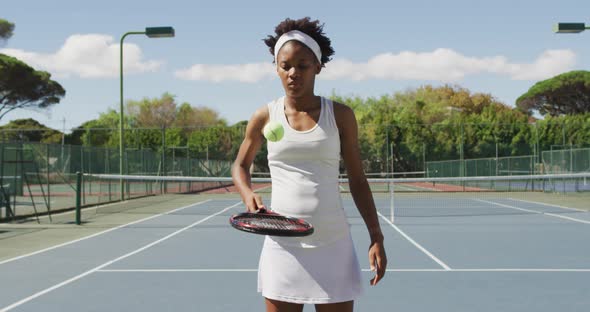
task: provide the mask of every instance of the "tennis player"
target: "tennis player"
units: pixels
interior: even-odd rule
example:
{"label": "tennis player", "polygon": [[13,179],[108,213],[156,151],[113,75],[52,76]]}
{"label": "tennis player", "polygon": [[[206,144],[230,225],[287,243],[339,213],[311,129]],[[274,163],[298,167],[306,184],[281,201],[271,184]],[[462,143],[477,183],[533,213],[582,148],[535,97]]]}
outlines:
{"label": "tennis player", "polygon": [[384,275],[387,263],[382,234],[372,195],[362,168],[358,143],[357,125],[354,113],[349,107],[314,94],[315,78],[334,53],[330,40],[324,33],[322,23],[307,17],[296,20],[286,19],[276,26],[274,35],[270,35],[264,40],[274,58],[277,72],[286,95],[257,109],[248,123],[245,136],[232,169],[233,179],[248,210],[253,212],[265,207],[261,197],[251,189],[249,168],[264,141],[262,128],[271,121],[281,123],[284,128],[284,138],[275,142],[267,141],[268,159],[272,182],[271,209],[278,213],[307,220],[315,227],[315,233],[305,237],[282,237],[266,236],[260,256],[258,275],[258,290],[265,299],[266,311],[303,311],[303,304],[314,304],[317,311],[353,311],[354,302],[363,292],[360,269],[340,195],[338,182],[340,158],[343,159],[355,203],[368,229],[370,240],[368,256],[370,265],[376,274],[368,283],[375,286]]}

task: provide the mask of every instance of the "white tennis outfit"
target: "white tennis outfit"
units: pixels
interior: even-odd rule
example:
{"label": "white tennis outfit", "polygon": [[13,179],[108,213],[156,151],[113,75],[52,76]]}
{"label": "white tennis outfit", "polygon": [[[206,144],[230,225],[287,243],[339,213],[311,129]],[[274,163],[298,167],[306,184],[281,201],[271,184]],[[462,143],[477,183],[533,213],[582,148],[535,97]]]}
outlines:
{"label": "white tennis outfit", "polygon": [[360,296],[363,291],[360,278],[360,269],[340,195],[338,182],[340,153],[340,138],[334,115],[333,102],[322,97],[319,121],[312,129],[305,131],[297,131],[290,127],[284,112],[284,97],[267,104],[271,121],[281,122],[285,130],[283,140],[267,143],[269,164],[272,180],[271,209],[285,215],[303,218],[313,224],[315,231],[312,235],[300,238],[267,236],[264,242],[259,264],[258,277],[258,290],[266,298],[295,303],[312,304],[334,303],[354,300]]}

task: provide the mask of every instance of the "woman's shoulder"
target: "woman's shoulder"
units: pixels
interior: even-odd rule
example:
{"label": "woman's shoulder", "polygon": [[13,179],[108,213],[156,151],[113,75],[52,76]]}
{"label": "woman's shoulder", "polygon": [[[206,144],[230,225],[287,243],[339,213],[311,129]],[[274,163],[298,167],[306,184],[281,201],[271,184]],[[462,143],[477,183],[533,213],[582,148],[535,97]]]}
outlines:
{"label": "woman's shoulder", "polygon": [[255,110],[251,118],[251,121],[255,122],[259,122],[266,123],[269,119],[270,114],[269,111],[269,104],[264,104],[266,105],[262,105]]}
{"label": "woman's shoulder", "polygon": [[343,123],[351,119],[349,118],[355,118],[354,116],[354,112],[351,107],[336,101],[332,101],[333,109],[336,121],[339,123],[342,121]]}

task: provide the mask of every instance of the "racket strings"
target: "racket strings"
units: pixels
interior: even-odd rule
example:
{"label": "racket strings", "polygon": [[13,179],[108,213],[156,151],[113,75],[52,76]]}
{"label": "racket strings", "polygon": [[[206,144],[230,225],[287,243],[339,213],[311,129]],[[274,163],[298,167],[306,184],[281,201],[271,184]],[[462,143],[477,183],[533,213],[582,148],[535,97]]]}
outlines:
{"label": "racket strings", "polygon": [[241,214],[232,216],[229,221],[233,227],[239,230],[257,234],[283,236],[291,236],[293,237],[310,235],[315,231],[312,225],[301,219],[293,218],[275,214],[257,213],[243,213]]}
{"label": "racket strings", "polygon": [[273,229],[280,230],[295,230],[306,229],[307,227],[298,222],[294,220],[285,219],[281,218],[247,218],[249,219],[244,219],[239,222],[241,222],[248,225],[261,228]]}

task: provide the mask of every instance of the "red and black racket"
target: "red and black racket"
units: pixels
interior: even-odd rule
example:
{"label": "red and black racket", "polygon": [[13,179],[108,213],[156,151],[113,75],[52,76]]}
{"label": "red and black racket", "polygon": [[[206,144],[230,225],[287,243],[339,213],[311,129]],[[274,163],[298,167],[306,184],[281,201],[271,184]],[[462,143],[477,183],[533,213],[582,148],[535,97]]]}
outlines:
{"label": "red and black racket", "polygon": [[311,235],[314,231],[313,226],[309,223],[302,219],[285,216],[263,209],[262,209],[254,213],[246,212],[231,216],[229,221],[232,226],[237,229],[243,231],[256,234],[279,236],[299,237]]}

